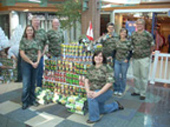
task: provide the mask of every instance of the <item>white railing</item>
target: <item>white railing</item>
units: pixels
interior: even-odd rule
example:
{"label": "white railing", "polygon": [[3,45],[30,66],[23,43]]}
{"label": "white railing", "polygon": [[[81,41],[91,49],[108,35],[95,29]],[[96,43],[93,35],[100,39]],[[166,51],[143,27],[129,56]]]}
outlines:
{"label": "white railing", "polygon": [[[155,84],[155,82],[165,83],[169,83],[170,85],[170,60],[169,62],[170,58],[170,54],[161,53],[158,51],[154,51],[156,52],[152,54],[150,61],[150,66],[149,81],[151,84]],[[129,79],[133,79],[133,64],[134,63],[130,62],[130,66],[128,70],[127,77]]]}
{"label": "white railing", "polygon": [[170,54],[161,53],[158,51],[156,51],[154,55],[154,59],[153,63],[151,63],[150,69],[150,73],[149,80],[151,84],[155,84],[155,82],[166,83],[170,83],[170,60],[169,62],[170,58]]}

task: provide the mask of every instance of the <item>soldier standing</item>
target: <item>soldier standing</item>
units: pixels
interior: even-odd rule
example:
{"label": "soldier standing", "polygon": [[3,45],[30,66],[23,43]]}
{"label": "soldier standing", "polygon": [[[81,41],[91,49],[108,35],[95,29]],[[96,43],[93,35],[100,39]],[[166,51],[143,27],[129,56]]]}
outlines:
{"label": "soldier standing", "polygon": [[[132,46],[131,41],[130,41],[126,38],[128,38],[128,33],[127,29],[123,28],[120,31],[120,40],[117,42],[115,54],[115,58],[114,71],[115,81],[116,81],[114,85],[114,95],[117,95],[122,96],[123,92],[124,93],[126,86],[126,77],[129,66],[129,62],[132,55]],[[121,73],[121,77],[120,75]]]}
{"label": "soldier standing", "polygon": [[34,27],[35,31],[35,38],[40,44],[39,43],[41,50],[41,57],[38,68],[37,82],[37,86],[40,87],[42,87],[42,83],[43,69],[44,63],[43,65],[44,58],[45,57],[43,57],[46,51],[48,46],[48,42],[47,37],[45,30],[40,28],[40,21],[38,17],[36,16],[35,15],[32,19],[32,26]]}
{"label": "soldier standing", "polygon": [[22,58],[21,62],[21,66],[23,71],[22,72],[23,81],[22,98],[22,109],[24,110],[30,106],[31,105],[38,106],[38,103],[36,102],[35,89],[35,84],[37,75],[37,71],[41,55],[41,53],[39,44],[40,43],[35,40],[35,31],[33,27],[29,25],[25,28],[24,36],[21,40],[19,50],[20,48],[20,54]]}
{"label": "soldier standing", "polygon": [[149,32],[145,31],[144,27],[145,25],[145,21],[142,19],[138,19],[136,22],[137,28],[137,32],[134,32],[132,35],[131,40],[132,38],[133,55],[132,54],[133,60],[133,71],[135,87],[134,88],[134,93],[130,94],[133,96],[140,96],[140,100],[144,100],[146,96],[147,85],[148,83],[149,70],[150,56],[154,46],[155,45],[154,42],[152,35]]}
{"label": "soldier standing", "polygon": [[61,54],[61,45],[64,41],[63,31],[62,31],[59,29],[60,23],[58,19],[53,19],[52,24],[52,29],[47,32],[47,36],[49,41],[49,51],[48,56],[52,58],[52,57],[55,58],[59,57]]}
{"label": "soldier standing", "polygon": [[114,50],[115,50],[116,44],[117,40],[118,42],[119,37],[115,31],[115,27],[113,23],[108,23],[107,25],[107,29],[108,33],[101,37],[95,42],[97,43],[101,43],[103,47],[103,52],[106,56],[106,57],[110,59],[112,55]]}

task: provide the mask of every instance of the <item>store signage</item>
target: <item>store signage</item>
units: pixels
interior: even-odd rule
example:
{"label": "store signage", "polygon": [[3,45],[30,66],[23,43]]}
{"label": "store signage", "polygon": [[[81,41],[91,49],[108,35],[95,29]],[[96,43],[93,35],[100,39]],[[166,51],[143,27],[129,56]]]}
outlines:
{"label": "store signage", "polygon": [[[37,16],[40,20],[52,20],[56,18],[58,18],[57,15],[46,14],[46,15],[41,13],[41,14],[32,13],[28,13],[27,16],[28,20],[32,20],[33,16]],[[61,17],[60,20],[68,20],[68,17]]]}
{"label": "store signage", "polygon": [[47,20],[52,20],[58,17],[55,15],[47,15]]}
{"label": "store signage", "polygon": [[45,15],[41,14],[35,14],[29,13],[27,14],[28,20],[32,20],[33,16],[37,16],[40,20],[45,20],[45,18],[46,20]]}
{"label": "store signage", "polygon": [[131,36],[134,31],[135,33],[136,29],[136,22],[134,21],[126,21],[126,26],[125,26],[128,31],[128,35]]}

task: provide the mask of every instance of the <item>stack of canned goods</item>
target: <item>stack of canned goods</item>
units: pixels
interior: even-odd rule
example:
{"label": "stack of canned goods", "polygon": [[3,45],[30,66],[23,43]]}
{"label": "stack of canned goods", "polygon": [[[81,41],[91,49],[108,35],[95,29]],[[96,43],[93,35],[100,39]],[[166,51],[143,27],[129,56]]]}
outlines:
{"label": "stack of canned goods", "polygon": [[[86,50],[83,45],[80,45],[76,43],[73,43],[69,44],[62,44],[61,47],[62,47],[61,52],[62,50],[61,58],[53,59],[49,59],[45,60],[45,65],[43,79],[43,88],[46,88],[52,91],[56,97],[54,97],[53,101],[60,103],[66,106],[68,110],[68,111],[77,113],[81,114],[85,114],[85,113],[87,109],[87,104],[86,93],[84,85],[84,81],[87,70],[91,66],[92,62],[92,58],[93,52],[89,51],[86,51]],[[96,48],[101,48],[101,45],[97,45]],[[70,100],[74,100],[74,104],[72,101]]]}
{"label": "stack of canned goods", "polygon": [[17,78],[17,70],[14,66],[14,61],[12,59],[4,58],[0,58],[0,64],[1,62],[4,67],[5,65],[5,68],[1,68],[0,73],[0,77],[2,78],[2,82],[4,83],[8,83],[12,81],[15,81]]}

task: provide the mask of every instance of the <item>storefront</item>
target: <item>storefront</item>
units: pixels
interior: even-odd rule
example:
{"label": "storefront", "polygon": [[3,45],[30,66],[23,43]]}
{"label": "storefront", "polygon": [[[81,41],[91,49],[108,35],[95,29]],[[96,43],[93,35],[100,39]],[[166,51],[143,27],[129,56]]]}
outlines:
{"label": "storefront", "polygon": [[[18,25],[19,26],[20,25],[22,29],[25,29],[25,26],[29,24],[31,24],[31,19],[33,15],[37,15],[40,19],[41,22],[40,27],[46,30],[47,31],[52,28],[52,21],[55,17],[56,19],[56,10],[57,12],[56,4],[59,4],[65,1],[66,0],[56,0],[58,1],[52,0],[48,0],[48,4],[47,5],[47,0],[43,1],[41,1],[38,3],[34,2],[30,0],[19,0],[13,1],[11,4],[11,0],[3,1],[0,0],[0,13],[1,11],[0,18],[0,26],[6,35],[9,39],[12,38],[14,32]],[[65,41],[66,42],[78,40],[81,34],[81,24],[77,22],[76,21],[76,25],[68,30],[69,29],[65,30],[64,29]]]}
{"label": "storefront", "polygon": [[170,18],[168,15],[170,8],[161,8],[159,9],[122,9],[114,10],[112,13],[112,17],[114,17],[110,20],[116,24],[116,31],[119,32],[119,30],[123,27],[127,28],[129,31],[129,35],[131,35],[135,30],[136,32],[136,26],[135,21],[140,18],[142,18],[144,19],[146,23],[145,25],[145,29],[151,33],[155,38],[156,31],[159,32],[160,36],[162,36],[163,42],[162,41],[160,45],[161,49],[158,47],[159,50],[162,50],[162,52],[167,52],[167,48],[165,49],[162,48],[162,46],[166,46],[167,40],[168,42],[168,37],[170,32],[170,28],[168,24],[170,23]]}
{"label": "storefront", "polygon": [[0,16],[0,27],[2,27],[2,30],[3,28],[5,35],[6,33],[6,36],[10,37],[10,31],[9,18],[9,13],[1,13]]}
{"label": "storefront", "polygon": [[[21,26],[23,30],[25,29],[26,25],[31,24],[32,17],[35,15],[39,17],[40,21],[40,27],[44,29],[47,31],[52,28],[52,20],[55,18],[57,18],[56,14],[52,12],[24,12],[16,11],[12,11],[7,13],[1,14],[0,15],[0,26],[5,33],[8,38],[10,39],[12,37],[15,30],[19,25]],[[78,21],[75,26],[69,29],[65,30],[64,29],[65,42],[73,41],[77,41],[81,34],[81,25]]]}

